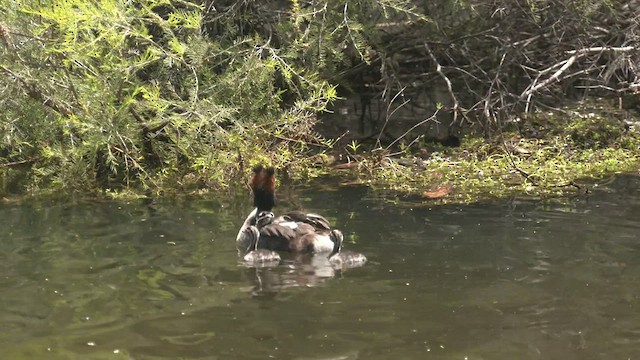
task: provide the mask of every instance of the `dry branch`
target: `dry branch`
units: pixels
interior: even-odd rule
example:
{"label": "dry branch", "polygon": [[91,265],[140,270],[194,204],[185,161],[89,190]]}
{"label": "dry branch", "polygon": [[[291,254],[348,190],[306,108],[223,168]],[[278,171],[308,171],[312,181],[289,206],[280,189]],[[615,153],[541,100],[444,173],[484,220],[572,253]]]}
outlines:
{"label": "dry branch", "polygon": [[[577,74],[583,74],[589,72],[587,69],[582,69],[577,72],[563,78],[561,76],[566,71],[579,59],[589,54],[601,54],[605,52],[628,52],[636,49],[632,46],[620,47],[602,46],[566,51],[565,53],[572,55],[571,57],[567,59],[555,64],[548,68],[540,71],[538,76],[530,86],[520,95],[520,99],[528,98],[527,102],[529,104],[530,96],[539,90],[549,86],[564,79],[575,76]],[[539,83],[537,81],[540,75],[549,72],[558,67],[560,68],[549,78]]]}
{"label": "dry branch", "polygon": [[464,112],[465,110],[460,107],[459,102],[453,90],[452,81],[443,73],[441,65],[436,58],[428,44],[425,41],[424,46],[429,56],[433,62],[436,66],[436,71],[439,75],[445,82],[447,87],[447,90],[453,102],[452,113],[453,111],[453,117],[452,124],[455,124],[457,121],[457,117],[459,112],[468,121]]}
{"label": "dry branch", "polygon": [[0,168],[5,167],[10,167],[27,164],[35,162],[38,158],[36,157],[18,161],[4,163],[0,163]]}
{"label": "dry branch", "polygon": [[[562,74],[570,67],[574,64],[577,59],[580,55],[576,54],[571,57],[567,60],[564,61],[564,65],[560,67],[560,69],[555,72],[552,76],[545,80],[537,84],[533,83],[529,89],[524,91],[520,96],[520,100],[531,95],[539,90],[559,81]],[[557,66],[557,64],[553,66]]]}
{"label": "dry branch", "polygon": [[566,53],[571,55],[575,54],[588,53],[600,53],[609,51],[612,52],[627,52],[637,49],[633,46],[618,47],[604,46],[596,47],[586,48],[575,50],[566,51]]}

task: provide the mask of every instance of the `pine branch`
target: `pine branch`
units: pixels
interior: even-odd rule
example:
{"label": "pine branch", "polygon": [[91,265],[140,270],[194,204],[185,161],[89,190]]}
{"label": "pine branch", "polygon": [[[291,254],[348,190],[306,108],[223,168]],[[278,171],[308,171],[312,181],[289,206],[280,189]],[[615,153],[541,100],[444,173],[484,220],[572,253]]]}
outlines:
{"label": "pine branch", "polygon": [[73,111],[47,94],[34,83],[33,80],[28,80],[4,66],[0,66],[0,71],[18,80],[22,85],[28,96],[49,108],[66,117],[70,117],[73,113]]}

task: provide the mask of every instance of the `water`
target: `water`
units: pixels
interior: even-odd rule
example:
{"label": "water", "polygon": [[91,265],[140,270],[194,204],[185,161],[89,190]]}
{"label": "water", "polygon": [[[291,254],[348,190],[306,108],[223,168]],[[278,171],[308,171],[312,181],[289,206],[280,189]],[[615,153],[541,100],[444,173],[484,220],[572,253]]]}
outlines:
{"label": "water", "polygon": [[277,269],[252,269],[239,265],[233,238],[250,205],[249,199],[190,200],[159,202],[151,208],[142,203],[89,202],[74,205],[33,203],[0,206],[0,354],[2,359],[341,359],[635,359],[640,353],[640,221],[640,179],[626,176],[586,197],[541,202],[503,201],[483,205],[429,207],[422,204],[382,202],[364,188],[283,191],[281,208],[302,208],[322,213],[344,231],[348,249],[365,253],[371,261],[365,267],[339,273],[325,266],[322,258],[300,259],[290,257]]}

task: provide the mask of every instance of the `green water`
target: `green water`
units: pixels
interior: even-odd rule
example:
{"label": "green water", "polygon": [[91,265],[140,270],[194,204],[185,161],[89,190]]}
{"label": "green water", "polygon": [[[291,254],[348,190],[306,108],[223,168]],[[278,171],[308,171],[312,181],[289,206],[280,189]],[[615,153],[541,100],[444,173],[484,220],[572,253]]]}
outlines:
{"label": "green water", "polygon": [[635,359],[640,353],[640,179],[626,176],[588,196],[542,202],[502,201],[484,205],[431,207],[403,202],[397,205],[377,200],[367,189],[313,190],[283,190],[281,209],[302,208],[324,214],[345,233],[347,249],[365,253],[371,261],[365,267],[340,273],[326,266],[325,258],[298,259],[290,257],[276,269],[252,269],[239,265],[233,238],[250,207],[249,199],[188,200],[159,202],[150,207],[142,203],[31,203],[0,206],[0,359],[512,359]]}

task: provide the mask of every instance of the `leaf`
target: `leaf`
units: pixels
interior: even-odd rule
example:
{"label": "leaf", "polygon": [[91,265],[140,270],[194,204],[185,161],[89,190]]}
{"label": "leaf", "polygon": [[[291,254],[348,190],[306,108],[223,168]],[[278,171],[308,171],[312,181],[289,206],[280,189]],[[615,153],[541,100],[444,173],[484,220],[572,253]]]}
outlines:
{"label": "leaf", "polygon": [[422,197],[428,199],[440,199],[445,197],[450,194],[451,190],[452,192],[452,187],[448,185],[445,185],[437,187],[430,191],[426,191],[422,193]]}

